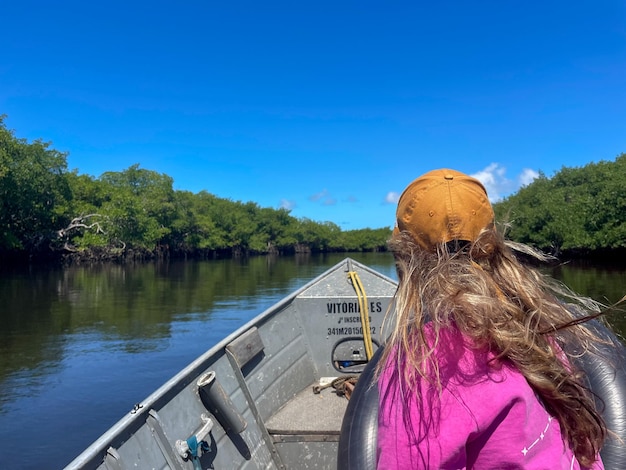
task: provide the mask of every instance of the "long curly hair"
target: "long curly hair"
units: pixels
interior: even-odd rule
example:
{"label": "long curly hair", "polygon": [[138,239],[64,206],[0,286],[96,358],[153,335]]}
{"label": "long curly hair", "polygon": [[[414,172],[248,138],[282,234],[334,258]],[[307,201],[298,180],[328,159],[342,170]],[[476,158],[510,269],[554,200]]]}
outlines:
{"label": "long curly hair", "polygon": [[[605,343],[584,320],[601,314],[601,305],[589,299],[578,296],[559,283],[519,260],[518,255],[522,253],[545,261],[547,257],[529,247],[507,241],[494,226],[483,231],[473,243],[453,241],[430,250],[420,247],[408,232],[395,232],[388,244],[395,258],[399,280],[394,311],[385,319],[385,331],[391,330],[379,368],[391,361],[398,365],[400,384],[415,393],[418,381],[426,379],[441,390],[434,350],[442,331],[454,325],[477,349],[483,348],[496,355],[497,360],[508,361],[516,367],[541,399],[546,409],[558,419],[563,435],[581,465],[589,466],[595,461],[607,434],[607,428],[590,391],[586,388],[581,372],[575,369],[571,359],[586,352],[597,353],[596,345]],[[428,321],[434,338],[428,341],[423,328]]]}

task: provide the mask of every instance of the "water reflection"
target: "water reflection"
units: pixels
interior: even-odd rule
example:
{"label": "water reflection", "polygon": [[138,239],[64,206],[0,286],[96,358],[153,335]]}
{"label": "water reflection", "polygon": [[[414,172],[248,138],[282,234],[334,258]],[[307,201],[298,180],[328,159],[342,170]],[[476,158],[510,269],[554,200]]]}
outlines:
{"label": "water reflection", "polygon": [[[613,305],[626,295],[626,266],[615,264],[605,264],[599,265],[581,261],[562,264],[553,268],[548,272],[554,277],[562,282],[574,291],[589,297],[606,305]],[[621,310],[612,310],[605,318],[622,336],[626,336],[626,316]]]}
{"label": "water reflection", "polygon": [[626,293],[626,270],[624,266],[620,265],[596,265],[579,261],[562,264],[553,268],[550,274],[564,283],[573,290],[581,293],[603,303],[611,304],[621,299]]}

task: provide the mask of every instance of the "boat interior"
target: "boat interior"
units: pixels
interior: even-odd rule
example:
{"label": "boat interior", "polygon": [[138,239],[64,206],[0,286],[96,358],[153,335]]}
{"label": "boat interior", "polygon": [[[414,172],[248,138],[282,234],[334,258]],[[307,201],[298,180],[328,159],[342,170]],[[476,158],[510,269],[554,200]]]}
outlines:
{"label": "boat interior", "polygon": [[118,470],[134,468],[180,469],[203,468],[280,469],[337,468],[337,451],[342,422],[354,378],[360,374],[380,342],[380,331],[385,313],[391,304],[396,287],[394,281],[349,259],[347,259],[269,309],[213,347],[138,405],[67,467]]}

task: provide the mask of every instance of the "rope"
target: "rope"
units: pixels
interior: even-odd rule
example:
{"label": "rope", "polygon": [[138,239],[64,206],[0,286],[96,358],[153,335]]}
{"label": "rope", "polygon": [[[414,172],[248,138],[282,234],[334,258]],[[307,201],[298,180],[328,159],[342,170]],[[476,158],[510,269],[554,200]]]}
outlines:
{"label": "rope", "polygon": [[330,385],[335,388],[337,396],[344,396],[349,399],[354,388],[358,380],[359,376],[355,375],[346,375],[348,376],[343,376],[336,379]]}
{"label": "rope", "polygon": [[322,385],[313,385],[313,393],[318,394],[323,390],[330,387],[334,388],[338,396],[344,396],[344,395],[348,398],[357,381],[358,381],[359,375],[345,375],[336,378],[329,383]]}
{"label": "rope", "polygon": [[369,319],[369,312],[366,294],[357,272],[353,271],[348,271],[349,275],[358,298],[361,322],[363,333],[363,337],[365,348],[366,356],[369,361],[373,355],[373,347]]}

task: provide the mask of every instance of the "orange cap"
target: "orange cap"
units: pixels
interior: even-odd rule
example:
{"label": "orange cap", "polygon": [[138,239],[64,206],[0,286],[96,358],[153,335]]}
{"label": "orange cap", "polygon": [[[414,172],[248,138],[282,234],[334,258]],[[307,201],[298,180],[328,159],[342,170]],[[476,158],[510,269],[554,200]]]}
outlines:
{"label": "orange cap", "polygon": [[439,169],[427,173],[414,180],[404,191],[400,197],[396,213],[397,223],[394,234],[407,230],[424,249],[432,249],[438,244],[456,240],[475,241],[481,230],[493,224],[494,213],[483,185],[476,179],[455,170]]}

